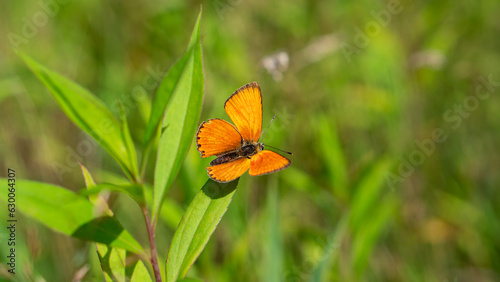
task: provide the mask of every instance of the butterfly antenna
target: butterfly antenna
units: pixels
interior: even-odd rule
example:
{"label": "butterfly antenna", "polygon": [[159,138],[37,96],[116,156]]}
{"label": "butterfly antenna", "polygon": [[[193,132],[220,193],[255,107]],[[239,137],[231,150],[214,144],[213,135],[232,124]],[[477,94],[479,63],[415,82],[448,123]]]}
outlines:
{"label": "butterfly antenna", "polygon": [[[266,130],[262,133],[260,139],[259,137],[259,141],[262,140],[265,135],[269,129],[271,124],[275,118],[276,117],[276,113],[271,120]],[[267,145],[264,146],[266,146],[282,152],[285,153],[292,155],[293,155],[293,153],[279,149],[275,147]]]}
{"label": "butterfly antenna", "polygon": [[285,151],[274,147],[272,146],[266,145],[264,146],[269,147],[275,149],[284,153],[286,153],[292,155],[294,154],[291,152]]}
{"label": "butterfly antenna", "polygon": [[263,138],[269,129],[271,124],[276,116],[276,113],[271,120],[267,128],[261,135],[259,139],[260,140],[258,141],[263,140]]}

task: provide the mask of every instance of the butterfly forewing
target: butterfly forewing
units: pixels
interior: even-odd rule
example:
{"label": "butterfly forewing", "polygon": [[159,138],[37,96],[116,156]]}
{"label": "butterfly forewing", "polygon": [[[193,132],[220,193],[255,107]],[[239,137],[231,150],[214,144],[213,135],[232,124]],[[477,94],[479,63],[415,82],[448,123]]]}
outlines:
{"label": "butterfly forewing", "polygon": [[253,82],[241,87],[229,97],[225,103],[225,108],[226,112],[236,126],[243,139],[248,142],[257,142],[260,138],[262,123],[262,99],[260,86],[255,82]]}
{"label": "butterfly forewing", "polygon": [[236,129],[235,126],[221,119],[210,119],[200,125],[197,135],[197,148],[203,158],[215,155],[220,155],[229,151],[235,150],[241,146],[242,137],[241,136]]}

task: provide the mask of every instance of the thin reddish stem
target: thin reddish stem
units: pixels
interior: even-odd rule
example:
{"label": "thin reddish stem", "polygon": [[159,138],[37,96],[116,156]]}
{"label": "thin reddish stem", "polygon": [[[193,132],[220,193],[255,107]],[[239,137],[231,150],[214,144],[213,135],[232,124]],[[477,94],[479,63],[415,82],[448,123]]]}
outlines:
{"label": "thin reddish stem", "polygon": [[151,252],[151,256],[150,260],[153,267],[156,282],[160,282],[162,281],[158,261],[156,248],[155,237],[155,232],[149,217],[148,209],[144,206],[142,209],[146,224],[149,241]]}

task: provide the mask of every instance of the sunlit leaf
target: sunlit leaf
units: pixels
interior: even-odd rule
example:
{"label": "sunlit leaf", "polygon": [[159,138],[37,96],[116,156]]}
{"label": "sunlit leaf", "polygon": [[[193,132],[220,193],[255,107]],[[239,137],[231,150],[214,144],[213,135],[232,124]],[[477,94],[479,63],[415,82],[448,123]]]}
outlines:
{"label": "sunlit leaf", "polygon": [[126,252],[124,249],[116,248],[109,248],[106,244],[97,243],[96,246],[99,259],[104,275],[105,280],[110,282],[113,281],[126,281],[125,278]]}
{"label": "sunlit leaf", "polygon": [[143,194],[143,190],[141,186],[136,184],[122,185],[117,185],[106,183],[102,183],[91,187],[87,190],[83,190],[79,193],[82,195],[87,195],[89,196],[97,194],[103,191],[114,191],[124,193],[126,194],[136,201],[140,205],[138,206],[142,206],[145,202]]}
{"label": "sunlit leaf", "polygon": [[[76,238],[86,240],[97,242],[109,245],[113,247],[119,247],[137,253],[143,253],[142,247],[139,244],[120,224],[114,217],[107,215],[97,215],[93,205],[85,198],[68,190],[58,186],[50,184],[24,180],[17,180],[16,184],[18,188],[16,191],[17,200],[20,204],[20,212],[38,221],[51,229]],[[7,193],[0,193],[0,199],[5,202]],[[3,177],[1,181],[8,182]]]}
{"label": "sunlit leaf", "polygon": [[135,282],[150,281],[151,277],[146,267],[142,261],[138,260],[133,267],[133,271],[131,276],[130,277],[130,282]]}
{"label": "sunlit leaf", "polygon": [[[103,271],[104,277],[106,281],[127,281],[126,277],[130,277],[130,281],[147,281],[151,278],[146,268],[141,260],[139,260],[133,265],[128,266],[126,263],[126,252],[124,249],[116,248],[110,248],[106,245],[101,243],[96,243],[97,254]],[[89,195],[90,201],[102,212],[112,216],[113,212],[109,208],[107,204],[99,194],[91,193]],[[81,165],[82,173],[84,177],[87,188],[91,190],[96,188],[96,184],[91,175],[85,166]],[[130,275],[126,275],[129,271],[133,273]]]}
{"label": "sunlit leaf", "polygon": [[186,155],[198,126],[198,120],[200,116],[204,81],[203,75],[202,54],[200,36],[200,27],[201,13],[200,11],[192,36],[190,46],[184,57],[180,62],[185,62],[182,67],[173,68],[169,73],[173,71],[180,73],[172,76],[167,75],[160,85],[160,89],[166,88],[161,91],[172,91],[172,93],[167,106],[162,124],[163,131],[160,138],[154,180],[153,207],[153,222],[156,222],[159,210],[163,199],[167,190],[172,183],[176,176]]}
{"label": "sunlit leaf", "polygon": [[93,95],[87,90],[59,74],[48,69],[25,54],[19,53],[20,56],[31,70],[50,91],[64,112],[74,123],[91,136],[112,156],[116,159],[129,178],[133,179],[138,176],[137,166],[135,158],[135,152],[130,151],[126,143],[122,134],[122,126],[116,118],[97,97]]}
{"label": "sunlit leaf", "polygon": [[219,183],[209,179],[193,200],[187,209],[173,237],[168,255],[166,268],[167,274],[167,281],[175,281],[179,278],[184,278],[190,268],[204,248],[208,241],[228,207],[231,201],[237,186],[238,180],[227,183]]}
{"label": "sunlit leaf", "polygon": [[122,140],[123,140],[127,150],[128,161],[131,166],[132,171],[137,175],[138,174],[137,157],[135,147],[130,133],[126,115],[125,111],[122,104],[120,104],[120,110],[121,128]]}

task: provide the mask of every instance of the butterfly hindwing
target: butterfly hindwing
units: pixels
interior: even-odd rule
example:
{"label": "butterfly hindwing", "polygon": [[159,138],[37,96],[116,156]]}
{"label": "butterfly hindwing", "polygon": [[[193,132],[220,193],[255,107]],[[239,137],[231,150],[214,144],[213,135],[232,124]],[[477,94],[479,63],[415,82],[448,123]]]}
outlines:
{"label": "butterfly hindwing", "polygon": [[228,182],[233,180],[239,177],[249,169],[251,161],[250,159],[243,157],[244,158],[239,158],[229,162],[208,167],[207,168],[208,173],[209,177],[216,181],[221,182]]}
{"label": "butterfly hindwing", "polygon": [[272,173],[277,171],[282,170],[290,166],[291,162],[290,160],[272,151],[268,150],[263,150],[256,154],[257,155],[252,156],[251,161],[249,173],[250,175],[255,176]]}
{"label": "butterfly hindwing", "polygon": [[241,87],[228,98],[224,106],[227,113],[235,125],[244,140],[248,142],[257,142],[260,138],[262,123],[262,99],[260,86],[255,81]]}
{"label": "butterfly hindwing", "polygon": [[242,139],[235,126],[221,119],[211,119],[201,124],[198,130],[196,141],[198,150],[203,158],[215,155],[220,155],[226,152],[234,150],[240,147]]}

